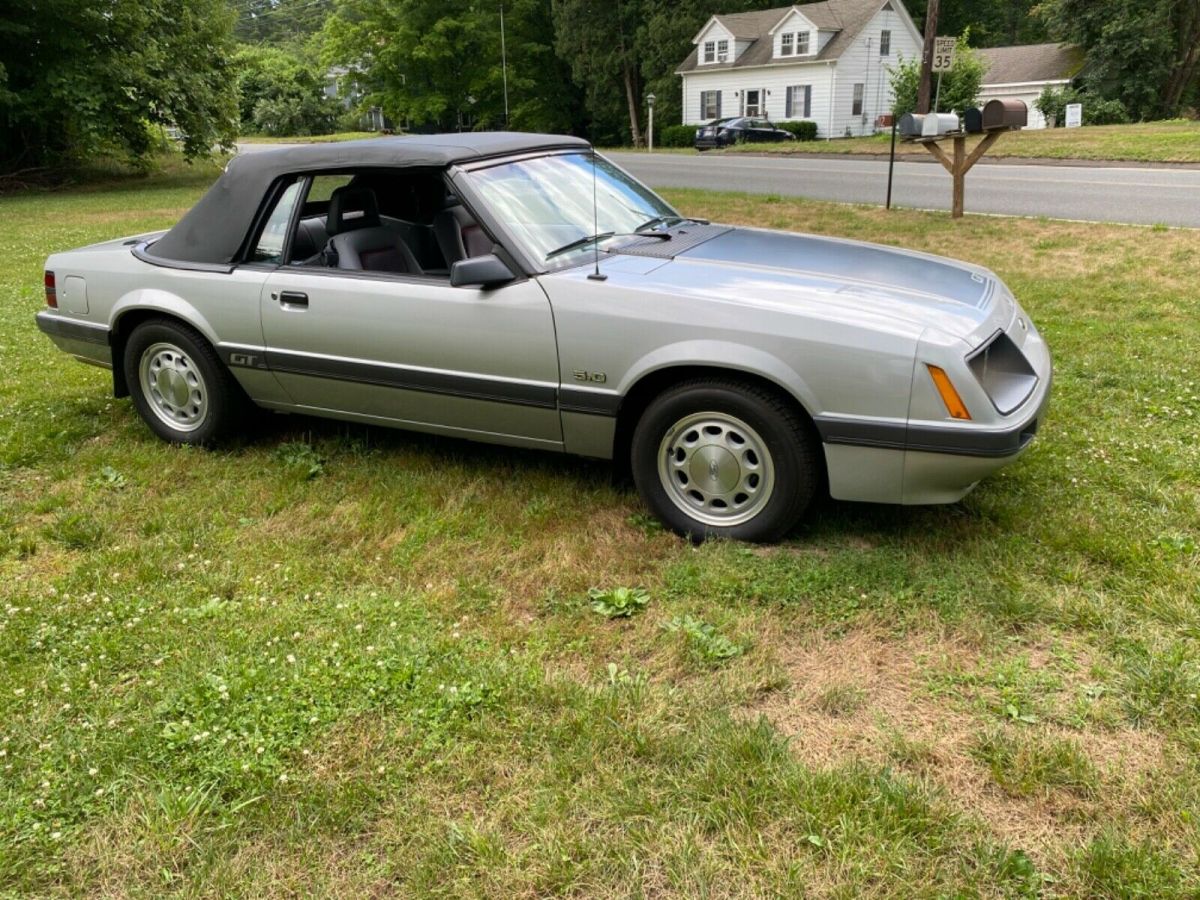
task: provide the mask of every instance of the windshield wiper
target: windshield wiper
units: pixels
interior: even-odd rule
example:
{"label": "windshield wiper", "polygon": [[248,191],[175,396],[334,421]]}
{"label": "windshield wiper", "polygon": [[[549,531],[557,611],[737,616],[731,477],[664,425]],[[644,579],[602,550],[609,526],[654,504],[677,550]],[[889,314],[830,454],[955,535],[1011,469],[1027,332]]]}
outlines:
{"label": "windshield wiper", "polygon": [[670,234],[650,232],[621,232],[609,231],[591,235],[585,236],[570,242],[552,250],[545,255],[545,259],[549,260],[564,253],[574,250],[595,242],[618,236],[639,237],[639,238],[652,237],[668,240],[672,239]]}
{"label": "windshield wiper", "polygon": [[647,229],[651,229],[659,225],[672,223],[677,224],[687,223],[704,224],[709,224],[708,220],[695,219],[672,214],[673,215],[662,215],[656,216],[639,225],[635,231],[639,233],[644,233]]}

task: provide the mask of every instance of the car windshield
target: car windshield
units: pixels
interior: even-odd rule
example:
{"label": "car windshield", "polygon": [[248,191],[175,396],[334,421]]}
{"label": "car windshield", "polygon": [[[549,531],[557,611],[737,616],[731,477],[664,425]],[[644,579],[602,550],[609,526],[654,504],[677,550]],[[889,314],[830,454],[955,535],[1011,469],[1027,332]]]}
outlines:
{"label": "car windshield", "polygon": [[[593,212],[593,170],[591,153],[572,153],[523,160],[474,171],[470,175],[471,182],[494,215],[512,232],[534,259],[551,269],[580,264],[596,246],[635,231],[648,223],[678,219],[674,210],[650,190],[634,181],[613,164],[598,156],[595,161],[595,208]],[[598,241],[586,240],[594,235],[603,235]],[[577,240],[580,245],[565,249]]]}

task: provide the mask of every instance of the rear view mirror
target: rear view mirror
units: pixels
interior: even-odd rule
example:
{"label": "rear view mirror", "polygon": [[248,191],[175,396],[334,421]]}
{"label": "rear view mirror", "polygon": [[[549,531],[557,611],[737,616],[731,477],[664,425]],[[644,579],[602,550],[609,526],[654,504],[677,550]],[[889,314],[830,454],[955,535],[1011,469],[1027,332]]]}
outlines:
{"label": "rear view mirror", "polygon": [[450,282],[452,286],[472,286],[491,287],[512,281],[516,277],[507,264],[494,254],[487,254],[465,259],[453,263],[450,270]]}

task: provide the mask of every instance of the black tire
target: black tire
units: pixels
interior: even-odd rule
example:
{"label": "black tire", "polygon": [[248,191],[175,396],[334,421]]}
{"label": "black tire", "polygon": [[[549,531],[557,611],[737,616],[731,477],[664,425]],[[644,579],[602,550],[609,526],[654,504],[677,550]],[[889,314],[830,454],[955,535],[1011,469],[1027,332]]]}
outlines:
{"label": "black tire", "polygon": [[[172,443],[207,446],[232,433],[238,426],[248,405],[245,395],[206,339],[194,329],[176,320],[157,318],[145,321],[136,326],[126,342],[122,363],[126,380],[134,405],[142,419],[158,437]],[[142,357],[155,347],[174,348],[181,352],[178,357],[180,369],[194,376],[202,390],[203,415],[194,417],[190,423],[185,420],[187,403],[179,403],[178,425],[173,426],[168,420],[168,407],[157,403],[155,397],[148,395],[141,377]],[[155,408],[155,404],[165,411],[161,415]]]}
{"label": "black tire", "polygon": [[[670,388],[651,402],[636,424],[631,445],[631,469],[635,484],[646,505],[669,528],[696,541],[716,537],[752,542],[778,541],[796,525],[812,500],[822,478],[821,446],[810,421],[791,399],[773,390],[734,379],[704,379],[688,380]],[[663,483],[672,477],[670,471],[660,476],[660,454],[669,435],[683,433],[678,424],[703,413],[740,420],[757,434],[769,456],[766,462],[772,473],[772,488],[760,507],[749,519],[725,525],[703,520],[680,506],[686,500]],[[721,511],[713,510],[708,515],[720,515]]]}

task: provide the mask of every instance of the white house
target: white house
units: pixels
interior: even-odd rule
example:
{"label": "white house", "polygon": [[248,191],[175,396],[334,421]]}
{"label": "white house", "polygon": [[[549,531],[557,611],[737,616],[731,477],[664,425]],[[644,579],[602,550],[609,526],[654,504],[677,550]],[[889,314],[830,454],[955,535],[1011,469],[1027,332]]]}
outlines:
{"label": "white house", "polygon": [[810,119],[817,123],[820,138],[870,134],[876,130],[878,117],[891,112],[892,94],[888,70],[901,60],[921,57],[922,37],[900,0],[824,0],[820,2],[728,15],[714,15],[694,38],[695,49],[676,71],[682,76],[683,124],[695,124],[733,115],[760,116],[776,121]]}
{"label": "white house", "polygon": [[1080,49],[1066,44],[1049,43],[990,48],[976,51],[986,67],[980,94],[980,106],[991,99],[1018,99],[1024,101],[1029,109],[1028,128],[1045,128],[1047,124],[1043,115],[1034,107],[1034,103],[1046,87],[1059,89],[1070,85],[1083,67],[1083,54]]}

